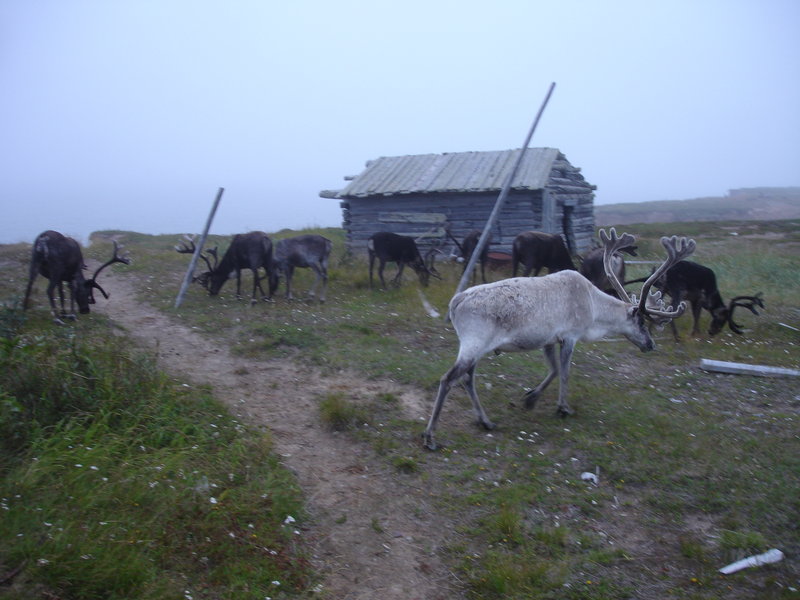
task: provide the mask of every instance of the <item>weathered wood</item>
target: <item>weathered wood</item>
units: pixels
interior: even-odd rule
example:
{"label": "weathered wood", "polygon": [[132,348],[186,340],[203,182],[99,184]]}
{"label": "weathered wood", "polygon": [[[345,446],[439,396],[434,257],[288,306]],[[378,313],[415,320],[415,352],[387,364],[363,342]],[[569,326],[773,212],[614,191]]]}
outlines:
{"label": "weathered wood", "polygon": [[447,215],[442,213],[422,212],[378,212],[378,222],[385,223],[410,223],[433,224],[444,224],[447,220]]}
{"label": "weathered wood", "polygon": [[701,359],[700,366],[703,370],[716,372],[758,376],[800,376],[800,370],[766,366],[762,365],[755,365],[707,359]]}

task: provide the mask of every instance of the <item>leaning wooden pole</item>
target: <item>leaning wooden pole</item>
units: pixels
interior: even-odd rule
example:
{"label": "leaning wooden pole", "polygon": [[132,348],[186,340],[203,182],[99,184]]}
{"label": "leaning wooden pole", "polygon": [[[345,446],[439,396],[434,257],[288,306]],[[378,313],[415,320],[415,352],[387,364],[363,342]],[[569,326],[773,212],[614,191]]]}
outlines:
{"label": "leaning wooden pole", "polygon": [[201,237],[196,246],[195,251],[192,257],[183,282],[175,302],[174,308],[178,308],[182,302],[192,278],[198,260],[201,253],[211,225],[225,188],[220,187],[218,191]]}
{"label": "leaning wooden pole", "polygon": [[[520,150],[519,154],[510,174],[501,191],[494,207],[486,223],[482,233],[464,271],[454,295],[464,290],[472,274],[476,263],[488,241],[492,229],[505,203],[513,181],[518,171],[539,121],[555,87],[555,81],[550,87]],[[449,310],[447,318],[449,319]]]}

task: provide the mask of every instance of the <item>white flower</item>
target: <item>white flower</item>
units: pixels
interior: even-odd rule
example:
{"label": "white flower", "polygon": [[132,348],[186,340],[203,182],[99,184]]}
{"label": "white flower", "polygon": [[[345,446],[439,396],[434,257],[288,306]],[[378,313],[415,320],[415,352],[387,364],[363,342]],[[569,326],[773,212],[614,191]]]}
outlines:
{"label": "white flower", "polygon": [[284,523],[285,524],[291,524],[296,522],[296,520],[290,515],[289,515],[285,518]]}
{"label": "white flower", "polygon": [[212,497],[209,500],[211,504],[217,504],[218,502],[216,498]]}

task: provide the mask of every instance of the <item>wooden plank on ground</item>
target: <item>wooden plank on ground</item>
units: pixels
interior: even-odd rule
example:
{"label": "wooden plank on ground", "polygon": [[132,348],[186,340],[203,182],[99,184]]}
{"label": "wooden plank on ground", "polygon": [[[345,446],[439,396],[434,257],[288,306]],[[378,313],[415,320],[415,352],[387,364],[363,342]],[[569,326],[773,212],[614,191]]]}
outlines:
{"label": "wooden plank on ground", "polygon": [[800,370],[760,365],[754,365],[743,363],[739,363],[706,359],[701,359],[700,366],[702,370],[717,372],[745,375],[764,376],[800,376]]}

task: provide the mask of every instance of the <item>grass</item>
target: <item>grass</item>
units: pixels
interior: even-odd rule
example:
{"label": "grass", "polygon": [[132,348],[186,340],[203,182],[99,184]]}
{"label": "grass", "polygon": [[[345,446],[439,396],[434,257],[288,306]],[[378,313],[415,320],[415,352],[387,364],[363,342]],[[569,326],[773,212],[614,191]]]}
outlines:
{"label": "grass", "polygon": [[35,318],[28,321],[12,310],[3,320],[4,334],[0,344],[0,545],[0,571],[4,576],[0,598],[233,598],[296,597],[308,588],[312,575],[301,540],[284,522],[288,514],[300,520],[304,508],[297,485],[272,452],[270,438],[233,419],[207,391],[179,384],[156,370],[153,357],[127,352],[124,340],[113,336],[101,318],[82,319],[73,326],[59,328]]}
{"label": "grass", "polygon": [[[477,367],[478,393],[498,428],[490,434],[473,427],[465,394],[454,390],[445,408],[438,437],[448,448],[433,454],[420,450],[419,435],[425,423],[402,417],[397,399],[378,396],[355,405],[340,388],[323,398],[322,421],[343,421],[345,434],[366,442],[396,474],[423,484],[440,511],[459,525],[446,555],[470,598],[790,598],[800,576],[795,560],[722,577],[716,569],[746,554],[779,548],[790,558],[800,552],[797,518],[800,508],[797,380],[709,374],[698,369],[700,357],[798,368],[797,333],[780,323],[800,327],[800,225],[796,221],[627,225],[624,229],[639,235],[640,259],[661,257],[660,235],[676,233],[697,237],[697,261],[714,268],[724,298],[763,291],[767,308],[762,315],[736,314],[747,330],[742,337],[726,331],[714,338],[690,338],[688,317],[678,321],[683,342],[675,345],[668,330],[657,334],[658,350],[645,355],[619,340],[577,345],[568,396],[577,416],[564,420],[554,417],[556,388],[548,390],[533,412],[523,411],[518,398],[546,372],[540,354],[487,356]],[[411,273],[399,289],[370,290],[365,262],[345,254],[342,230],[322,230],[335,243],[327,304],[298,301],[251,305],[232,299],[230,283],[216,299],[193,287],[179,310],[172,307],[187,259],[171,250],[178,236],[144,236],[122,232],[135,263],[123,269],[140,282],[140,299],[192,326],[227,341],[234,350],[256,358],[294,357],[333,373],[345,370],[365,379],[384,377],[420,390],[432,400],[439,379],[455,358],[458,343],[451,326],[426,314]],[[424,290],[427,300],[443,314],[461,271],[456,265],[440,265],[443,278]],[[9,278],[3,291],[10,307],[23,286],[19,275],[27,260],[23,246],[3,249]],[[308,289],[313,277],[301,270],[296,275],[296,291]],[[580,473],[600,469],[599,486],[581,481]],[[649,273],[649,265],[630,265],[629,279]],[[43,304],[29,318],[47,322]],[[382,427],[347,427],[364,422],[363,415]]]}

